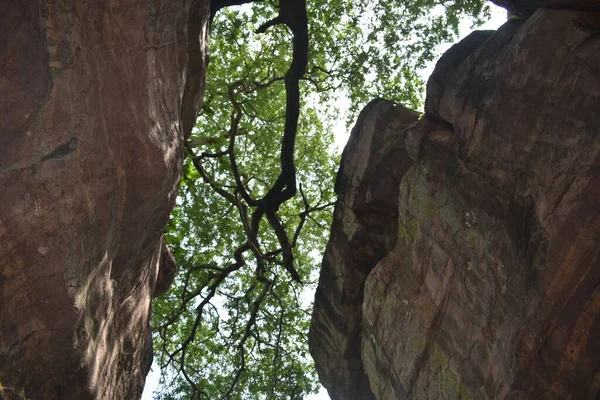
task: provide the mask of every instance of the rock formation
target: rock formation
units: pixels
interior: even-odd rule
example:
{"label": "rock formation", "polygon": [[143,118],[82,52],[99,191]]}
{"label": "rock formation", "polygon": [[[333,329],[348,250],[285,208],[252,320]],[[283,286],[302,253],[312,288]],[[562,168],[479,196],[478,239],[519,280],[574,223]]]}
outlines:
{"label": "rock formation", "polygon": [[589,11],[596,12],[600,11],[600,3],[596,0],[490,0],[500,6],[506,8],[508,12],[521,17],[525,17],[530,15],[540,8],[563,10]]}
{"label": "rock formation", "polygon": [[166,290],[175,267],[160,239],[177,192],[183,153],[183,136],[191,130],[203,91],[207,32],[208,6],[207,0],[67,2],[4,0],[0,5],[0,188],[0,398],[55,399],[139,399],[151,361],[150,302],[159,276],[158,291]]}
{"label": "rock formation", "polygon": [[[374,101],[362,112],[345,150],[337,183],[338,201],[317,292],[309,342],[321,380],[333,399],[471,399],[478,400],[521,399],[597,399],[600,385],[600,159],[600,13],[539,8],[521,14],[528,17],[509,21],[497,31],[476,31],[444,54],[428,82],[425,115],[419,119],[413,112],[383,100]],[[503,0],[515,6],[535,3]]]}

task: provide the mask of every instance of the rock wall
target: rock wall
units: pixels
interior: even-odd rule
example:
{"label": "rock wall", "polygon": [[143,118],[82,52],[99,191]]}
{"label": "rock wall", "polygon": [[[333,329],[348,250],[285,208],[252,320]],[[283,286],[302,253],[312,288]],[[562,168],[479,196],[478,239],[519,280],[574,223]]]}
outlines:
{"label": "rock wall", "polygon": [[336,183],[336,191],[339,195],[335,210],[335,221],[332,226],[331,238],[325,254],[320,280],[316,295],[309,345],[320,374],[321,381],[326,388],[336,388],[331,394],[333,399],[373,399],[362,364],[360,352],[361,334],[361,313],[364,281],[376,263],[382,259],[393,247],[396,239],[398,213],[397,200],[401,178],[413,163],[409,158],[404,145],[404,136],[398,133],[418,120],[419,114],[415,112],[381,99],[375,99],[361,113],[344,152]]}
{"label": "rock wall", "polygon": [[150,302],[157,284],[159,292],[167,288],[174,266],[160,240],[176,195],[181,168],[183,136],[191,129],[203,90],[206,49],[208,6],[207,0],[145,1],[136,0],[91,2],[6,0],[0,3],[0,243],[0,398],[55,399],[138,399],[151,363]]}
{"label": "rock wall", "polygon": [[528,18],[506,22],[498,31],[476,31],[443,55],[428,83],[425,115],[420,119],[402,107],[378,99],[366,107],[353,130],[343,158],[337,184],[339,197],[316,297],[309,343],[320,377],[332,399],[495,399],[597,399],[600,391],[600,144],[600,13],[537,8]]}

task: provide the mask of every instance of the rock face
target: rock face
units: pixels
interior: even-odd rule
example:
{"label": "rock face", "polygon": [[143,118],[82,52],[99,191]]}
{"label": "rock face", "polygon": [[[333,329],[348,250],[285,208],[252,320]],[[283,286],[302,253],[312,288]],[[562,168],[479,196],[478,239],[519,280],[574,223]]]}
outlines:
{"label": "rock face", "polygon": [[166,249],[161,249],[161,236],[176,195],[181,166],[183,136],[191,129],[203,90],[206,47],[208,4],[206,0],[69,2],[60,0],[43,2],[10,0],[0,3],[0,188],[0,398],[57,399],[139,399],[151,361],[150,304],[161,265],[159,290],[165,290],[174,271]]}
{"label": "rock face", "polygon": [[525,20],[509,21],[496,32],[475,32],[444,54],[428,83],[425,116],[403,130],[404,126],[417,118],[408,111],[381,100],[367,107],[354,129],[344,155],[338,181],[339,198],[315,302],[309,343],[321,379],[333,399],[573,399],[596,399],[600,391],[600,143],[600,13],[539,9]]}
{"label": "rock face", "polygon": [[505,8],[512,13],[519,16],[528,16],[535,12],[539,8],[544,8],[564,10],[590,11],[595,12],[600,12],[600,3],[596,0],[490,0],[500,6]]}
{"label": "rock face", "polygon": [[364,281],[376,263],[382,259],[393,247],[396,239],[398,212],[398,192],[401,178],[413,163],[408,157],[404,144],[404,136],[397,133],[417,121],[419,114],[384,100],[378,99],[371,102],[362,112],[346,147],[336,184],[336,191],[339,195],[335,211],[335,222],[332,227],[331,239],[327,248],[317,292],[309,345],[324,385],[329,388],[335,388],[334,399],[373,399],[360,357],[361,330],[361,313]]}

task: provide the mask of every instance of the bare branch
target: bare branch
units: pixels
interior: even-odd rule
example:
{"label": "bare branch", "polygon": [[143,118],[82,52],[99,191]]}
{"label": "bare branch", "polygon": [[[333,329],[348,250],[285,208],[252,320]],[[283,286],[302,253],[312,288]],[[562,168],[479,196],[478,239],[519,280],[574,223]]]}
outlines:
{"label": "bare branch", "polygon": [[246,324],[244,334],[238,344],[238,351],[240,355],[240,366],[237,370],[233,380],[228,390],[221,399],[229,399],[241,375],[245,369],[245,351],[244,347],[247,340],[251,335],[251,331],[255,324],[258,313],[262,302],[271,288],[272,282],[265,278],[263,287],[259,295],[253,302],[251,314]]}

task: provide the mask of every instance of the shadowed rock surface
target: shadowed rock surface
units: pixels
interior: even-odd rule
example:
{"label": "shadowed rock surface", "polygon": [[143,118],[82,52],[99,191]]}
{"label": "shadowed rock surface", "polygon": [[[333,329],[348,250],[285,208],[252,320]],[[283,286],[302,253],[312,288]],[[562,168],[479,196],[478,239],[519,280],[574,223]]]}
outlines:
{"label": "shadowed rock surface", "polygon": [[600,390],[600,142],[600,13],[539,9],[525,20],[509,21],[496,32],[476,32],[452,48],[440,59],[428,85],[425,117],[404,130],[410,112],[380,101],[367,107],[354,128],[338,176],[339,198],[316,297],[310,336],[311,350],[321,379],[333,399],[572,399],[596,399]]}
{"label": "shadowed rock surface", "polygon": [[398,212],[398,191],[401,178],[413,163],[408,157],[404,145],[404,137],[397,133],[418,120],[418,113],[384,100],[378,99],[371,102],[361,113],[342,157],[342,165],[336,181],[336,191],[339,195],[335,210],[335,218],[321,273],[320,283],[317,292],[309,345],[325,387],[336,389],[334,399],[373,398],[363,368],[359,351],[361,339],[361,314],[364,281],[375,265],[394,247]]}
{"label": "shadowed rock surface", "polygon": [[183,138],[193,124],[203,90],[206,49],[208,6],[207,0],[68,2],[60,0],[43,2],[7,0],[0,3],[0,225],[0,398],[59,399],[138,399],[151,363],[150,304],[160,274],[159,292],[166,290],[175,270],[166,248],[162,248],[161,236],[175,199],[181,169]]}
{"label": "shadowed rock surface", "polygon": [[490,0],[500,6],[505,8],[510,12],[518,16],[529,16],[539,8],[545,8],[563,10],[570,10],[600,12],[600,3],[596,0]]}

